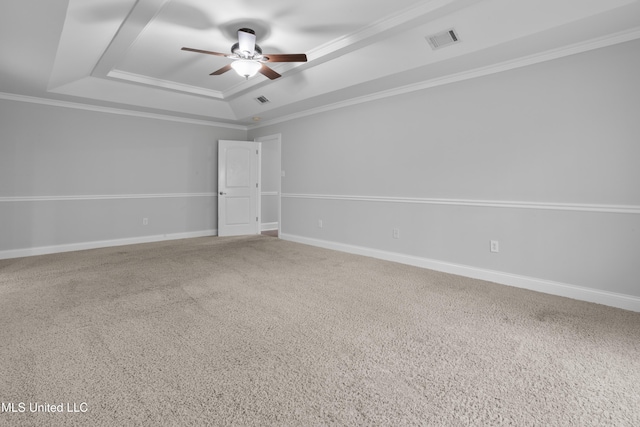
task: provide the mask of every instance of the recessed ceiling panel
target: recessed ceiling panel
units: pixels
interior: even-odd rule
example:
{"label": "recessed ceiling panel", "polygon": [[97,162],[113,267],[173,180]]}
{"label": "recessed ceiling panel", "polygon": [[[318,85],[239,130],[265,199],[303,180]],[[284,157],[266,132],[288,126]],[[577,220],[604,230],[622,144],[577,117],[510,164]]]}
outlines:
{"label": "recessed ceiling panel", "polygon": [[[380,0],[331,0],[320,2],[303,2],[288,0],[265,1],[209,0],[171,0],[166,3],[154,18],[146,26],[114,68],[123,78],[127,73],[140,82],[140,75],[149,77],[148,85],[161,80],[223,92],[228,91],[236,86],[248,86],[266,79],[259,75],[248,82],[232,72],[217,76],[208,75],[231,61],[227,58],[182,51],[182,46],[230,54],[230,47],[237,42],[237,29],[245,27],[255,29],[257,42],[265,53],[308,53],[334,40],[358,31],[363,27],[388,18],[402,10],[426,2],[413,0],[398,0],[391,2]],[[291,68],[292,64],[273,64],[274,69],[279,70]]]}

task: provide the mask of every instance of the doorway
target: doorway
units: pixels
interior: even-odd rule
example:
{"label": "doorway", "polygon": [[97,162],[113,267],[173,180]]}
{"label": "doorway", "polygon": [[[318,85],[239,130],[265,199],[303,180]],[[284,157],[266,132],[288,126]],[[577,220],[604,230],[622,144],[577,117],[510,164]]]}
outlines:
{"label": "doorway", "polygon": [[281,155],[281,134],[276,134],[257,138],[254,141],[261,143],[261,188],[261,233],[277,237],[281,232],[281,183],[283,174],[282,170]]}

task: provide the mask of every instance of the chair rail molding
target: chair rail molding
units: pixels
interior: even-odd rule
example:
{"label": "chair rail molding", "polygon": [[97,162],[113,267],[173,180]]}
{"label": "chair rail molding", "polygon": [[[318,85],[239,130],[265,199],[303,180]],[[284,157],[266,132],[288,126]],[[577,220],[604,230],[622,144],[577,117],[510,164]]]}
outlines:
{"label": "chair rail molding", "polygon": [[283,193],[281,198],[298,199],[317,199],[341,201],[354,201],[369,202],[447,205],[502,208],[536,209],[541,210],[550,210],[573,211],[614,213],[629,214],[640,214],[640,206],[636,205],[620,205],[596,204],[541,202],[519,201],[489,200],[463,199],[435,198],[394,197],[378,196],[369,196],[314,194],[288,193]]}
{"label": "chair rail molding", "polygon": [[164,193],[142,194],[118,194],[96,195],[69,195],[47,196],[22,196],[0,197],[0,202],[31,202],[54,201],[66,201],[89,200],[104,200],[127,199],[146,199],[169,198],[181,198],[204,197],[217,197],[217,193],[211,192],[206,192],[204,193]]}

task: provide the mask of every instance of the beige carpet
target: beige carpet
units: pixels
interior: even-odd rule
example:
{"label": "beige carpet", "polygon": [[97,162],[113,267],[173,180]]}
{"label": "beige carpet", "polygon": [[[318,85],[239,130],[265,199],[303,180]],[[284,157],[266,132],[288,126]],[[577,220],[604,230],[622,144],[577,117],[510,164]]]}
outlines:
{"label": "beige carpet", "polygon": [[0,425],[230,425],[245,426],[384,425],[462,426],[466,425],[567,426],[640,426],[640,314],[348,254],[311,247],[264,236],[233,238],[200,238],[0,261]]}

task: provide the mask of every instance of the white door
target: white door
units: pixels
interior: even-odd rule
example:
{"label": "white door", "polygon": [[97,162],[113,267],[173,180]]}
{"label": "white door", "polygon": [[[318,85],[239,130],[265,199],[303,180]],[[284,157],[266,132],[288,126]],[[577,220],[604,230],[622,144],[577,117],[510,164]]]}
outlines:
{"label": "white door", "polygon": [[226,236],[260,234],[260,229],[260,143],[248,141],[236,141],[220,140],[218,150],[218,236]]}

